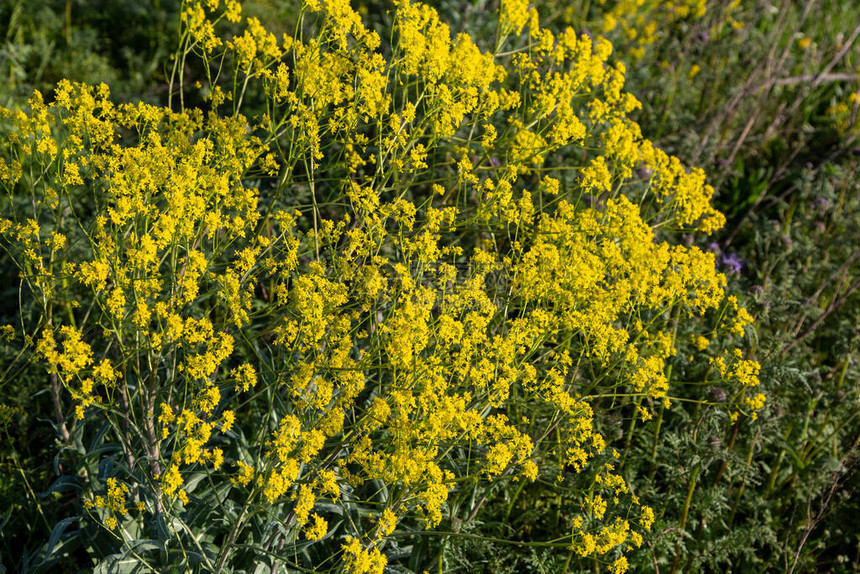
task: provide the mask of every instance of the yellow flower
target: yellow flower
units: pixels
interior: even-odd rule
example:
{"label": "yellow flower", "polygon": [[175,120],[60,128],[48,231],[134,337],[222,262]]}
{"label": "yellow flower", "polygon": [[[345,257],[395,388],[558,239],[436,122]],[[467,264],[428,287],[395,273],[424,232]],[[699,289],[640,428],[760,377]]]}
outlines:
{"label": "yellow flower", "polygon": [[614,561],[611,566],[611,570],[613,574],[622,574],[628,571],[628,561],[626,557],[622,556]]}
{"label": "yellow flower", "polygon": [[386,557],[382,555],[378,548],[372,546],[368,549],[364,548],[357,538],[348,536],[343,546],[346,569],[349,574],[382,574],[387,563]]}
{"label": "yellow flower", "polygon": [[512,33],[518,35],[529,19],[528,0],[502,0],[500,7],[500,24],[503,31],[507,33]]}
{"label": "yellow flower", "polygon": [[237,475],[231,478],[231,482],[236,486],[240,485],[244,487],[250,483],[255,474],[253,466],[248,465],[241,461],[236,461],[236,464],[239,468]]}
{"label": "yellow flower", "polygon": [[178,464],[173,463],[162,477],[162,487],[164,496],[172,496],[179,488],[183,484],[183,480],[179,470]]}
{"label": "yellow flower", "polygon": [[307,522],[310,512],[313,508],[316,498],[311,488],[307,485],[302,484],[299,488],[294,509],[296,520],[299,525],[303,525]]}
{"label": "yellow flower", "polygon": [[394,531],[398,521],[397,515],[389,508],[385,508],[382,514],[379,518],[376,537],[381,539],[386,537]]}
{"label": "yellow flower", "polygon": [[311,524],[305,528],[304,532],[307,539],[313,541],[319,541],[328,533],[328,524],[326,520],[317,514],[315,513],[311,515]]}

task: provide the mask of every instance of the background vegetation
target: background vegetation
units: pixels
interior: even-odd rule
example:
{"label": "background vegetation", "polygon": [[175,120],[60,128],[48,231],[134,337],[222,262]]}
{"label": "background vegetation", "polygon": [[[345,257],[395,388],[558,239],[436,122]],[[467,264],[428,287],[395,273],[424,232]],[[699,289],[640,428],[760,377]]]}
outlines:
{"label": "background vegetation", "polygon": [[[568,26],[592,36],[605,35],[615,46],[608,63],[624,63],[627,88],[643,105],[631,114],[647,138],[688,165],[702,167],[716,190],[712,203],[728,220],[723,228],[710,236],[679,232],[680,239],[711,253],[728,279],[727,288],[756,319],[744,355],[761,363],[760,386],[768,401],[760,411],[732,418],[731,392],[707,379],[707,365],[686,358],[700,332],[682,322],[674,327],[681,352],[667,364],[674,399],[669,409],[654,400],[651,420],[636,415],[633,403],[595,403],[594,426],[617,456],[607,458],[640,502],[656,510],[655,522],[640,546],[624,553],[632,571],[849,572],[860,570],[860,503],[857,458],[860,445],[860,389],[857,359],[860,318],[860,47],[860,7],[851,1],[594,1],[532,2],[544,27],[559,34]],[[113,472],[103,460],[114,460],[94,432],[73,449],[61,434],[45,368],[23,351],[21,331],[0,342],[3,405],[0,489],[0,562],[7,571],[87,571],[101,558],[105,571],[132,571],[136,564],[103,560],[111,553],[97,524],[78,525],[88,487],[81,467],[101,482]],[[7,33],[0,51],[0,105],[25,110],[34,88],[51,100],[60,79],[109,84],[113,101],[167,105],[179,31],[179,1],[109,2],[2,0],[0,18]],[[615,560],[574,552],[570,542],[572,517],[581,512],[585,479],[568,468],[565,481],[543,472],[534,482],[507,480],[467,482],[452,490],[438,524],[428,531],[417,518],[400,523],[385,550],[391,572],[571,572],[610,569]],[[496,1],[433,3],[452,33],[468,33],[483,50],[494,49]],[[0,324],[36,325],[39,310],[20,280],[12,248],[0,254]],[[292,34],[301,18],[292,2],[244,2],[242,15],[259,17],[271,32]],[[369,30],[390,31],[392,5],[385,2],[352,2]],[[289,559],[297,571],[311,563],[337,569],[321,557],[341,544],[324,540],[321,547],[294,545]],[[378,494],[359,493],[350,509],[358,523],[378,508]],[[583,164],[581,157],[559,149],[545,169]],[[265,95],[250,92],[243,112],[251,116],[264,110]],[[202,66],[188,63],[186,85],[206,79]],[[210,106],[205,94],[189,90],[188,108]],[[710,352],[740,346],[740,340],[712,340]],[[275,539],[261,522],[256,542]],[[265,545],[273,560],[283,556]]]}

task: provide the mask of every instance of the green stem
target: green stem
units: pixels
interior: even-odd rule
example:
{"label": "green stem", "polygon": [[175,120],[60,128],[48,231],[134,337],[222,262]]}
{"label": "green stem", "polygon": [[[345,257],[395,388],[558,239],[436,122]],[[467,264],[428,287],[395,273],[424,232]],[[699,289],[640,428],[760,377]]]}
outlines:
{"label": "green stem", "polygon": [[[732,450],[738,435],[740,426],[739,427],[739,423],[735,423],[732,432],[727,449],[727,452],[731,452]],[[715,487],[721,479],[728,465],[728,458],[725,458],[722,462],[720,467],[717,472],[714,481]]]}
{"label": "green stem", "polygon": [[756,445],[761,433],[759,430],[754,437],[751,444],[746,458],[744,470],[742,474],[740,486],[730,515],[729,523],[730,527],[733,523],[734,518],[745,488],[746,478],[751,462]]}
{"label": "green stem", "polygon": [[[700,471],[700,467],[697,467],[693,469],[688,485],[687,493],[682,512],[681,518],[679,522],[679,535],[682,535],[685,528],[694,491],[696,487],[698,475]],[[676,552],[670,572],[672,574],[676,571],[680,561],[681,553],[680,543],[676,545]]]}
{"label": "green stem", "polygon": [[657,469],[657,454],[659,439],[665,408],[665,407],[661,405],[656,422],[655,427],[651,453],[651,468],[649,474],[649,481],[653,480]]}
{"label": "green stem", "polygon": [[226,561],[240,530],[242,524],[246,515],[247,506],[244,506],[234,525],[229,534],[227,539],[222,547],[219,557],[214,569],[214,574],[219,574],[224,566]]}

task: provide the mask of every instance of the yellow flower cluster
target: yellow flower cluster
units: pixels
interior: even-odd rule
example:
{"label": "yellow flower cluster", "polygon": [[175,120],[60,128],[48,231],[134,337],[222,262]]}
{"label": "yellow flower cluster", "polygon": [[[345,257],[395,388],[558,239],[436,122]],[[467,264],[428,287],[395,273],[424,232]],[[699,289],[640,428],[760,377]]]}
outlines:
{"label": "yellow flower cluster", "polygon": [[[850,92],[842,99],[827,109],[827,114],[833,117],[840,132],[849,136],[854,134],[860,131],[860,104],[860,90]],[[0,170],[4,169],[1,163],[0,165]]]}
{"label": "yellow flower cluster", "polygon": [[344,560],[347,570],[353,574],[382,574],[387,563],[386,559],[377,548],[364,548],[358,539],[350,537],[344,545]]}
{"label": "yellow flower cluster", "polygon": [[[599,19],[598,29],[619,44],[625,46],[625,54],[629,54],[636,59],[643,58],[646,48],[659,40],[663,31],[681,21],[687,20],[698,21],[703,19],[707,12],[707,0],[599,0],[592,5],[592,13],[583,16],[579,7],[570,6],[564,9],[563,14],[564,20],[570,24],[576,23],[588,16]],[[736,5],[726,9],[726,18],[733,22],[729,15]]]}
{"label": "yellow flower cluster", "polygon": [[96,495],[93,500],[86,500],[84,504],[84,508],[89,511],[93,509],[106,509],[108,513],[103,520],[105,526],[110,530],[115,530],[119,527],[119,523],[116,517],[122,518],[128,514],[127,503],[127,498],[130,491],[127,484],[118,482],[113,476],[107,479],[105,484],[106,488],[105,496],[100,495]]}
{"label": "yellow flower cluster", "polygon": [[[307,0],[301,11],[303,36],[278,39],[258,20],[244,17],[237,1],[189,0],[183,3],[181,55],[202,55],[211,111],[111,103],[108,88],[60,82],[51,106],[35,94],[29,114],[5,111],[4,149],[14,150],[0,165],[0,185],[12,191],[28,184],[38,209],[32,217],[0,219],[0,233],[43,305],[45,320],[37,351],[86,415],[113,417],[117,430],[130,421],[141,426],[127,442],[149,461],[140,484],[157,483],[152,508],[171,512],[177,499],[189,506],[192,474],[202,473],[317,542],[329,535],[322,502],[341,503],[344,491],[390,489],[372,529],[356,523],[343,544],[343,562],[350,573],[381,573],[387,562],[379,544],[408,516],[434,528],[448,516],[448,495],[462,481],[525,480],[583,472],[607,446],[594,422],[625,396],[644,420],[651,415],[642,402],[669,401],[673,383],[666,366],[680,346],[670,325],[732,308],[710,338],[742,333],[752,317],[725,295],[726,281],[709,253],[679,242],[679,231],[709,233],[723,224],[702,171],[688,169],[647,141],[629,115],[640,103],[623,91],[625,68],[608,64],[612,44],[567,29],[557,35],[541,27],[537,12],[518,0],[500,3],[498,45],[487,52],[466,35],[454,36],[429,4],[395,0],[389,46],[342,0]],[[631,495],[624,480],[608,465],[599,470],[592,494],[582,496],[584,515],[571,520],[570,544],[579,555],[601,557],[639,546],[655,515]],[[759,366],[735,356],[731,365],[716,359],[722,378],[742,390],[756,385]],[[250,120],[240,113],[248,89],[266,101],[266,112]],[[225,97],[214,62],[235,63],[233,89]],[[109,485],[107,506],[118,509],[122,487]],[[237,23],[238,33],[222,38],[218,21]],[[72,303],[71,292],[88,302],[85,311]],[[252,450],[236,437],[258,437]],[[612,564],[617,573],[627,568],[623,556]],[[760,409],[764,398],[754,397],[745,406]]]}

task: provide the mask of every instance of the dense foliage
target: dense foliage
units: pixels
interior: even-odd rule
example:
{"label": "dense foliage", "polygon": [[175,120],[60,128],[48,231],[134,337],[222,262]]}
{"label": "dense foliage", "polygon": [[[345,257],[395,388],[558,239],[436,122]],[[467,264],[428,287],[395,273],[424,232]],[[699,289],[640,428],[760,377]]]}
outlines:
{"label": "dense foliage", "polygon": [[[3,8],[13,27],[4,52],[11,79],[0,129],[0,244],[4,246],[3,358],[4,498],[3,565],[14,570],[414,572],[495,571],[852,569],[860,548],[850,502],[858,440],[856,232],[858,211],[856,93],[833,92],[824,75],[850,82],[855,34],[844,36],[809,81],[778,81],[789,56],[816,49],[801,28],[813,15],[787,3],[782,21],[752,29],[754,14],[734,2],[608,2],[564,7],[512,0],[460,9],[401,0],[389,4],[315,0],[279,10],[265,3],[187,0],[176,6],[145,5],[126,39],[100,35],[101,11],[74,20],[71,2],[43,5],[67,43],[36,70],[20,46],[40,48],[20,2]],[[736,119],[729,77],[745,65],[735,49],[739,43],[785,52],[749,120]],[[766,139],[805,122],[810,141],[839,141],[815,155],[798,143]],[[69,63],[82,48],[109,73],[75,71]],[[716,196],[699,164],[705,153],[722,191]],[[722,89],[711,101],[694,79],[703,76]],[[803,94],[779,93],[776,86],[803,88]]]}

